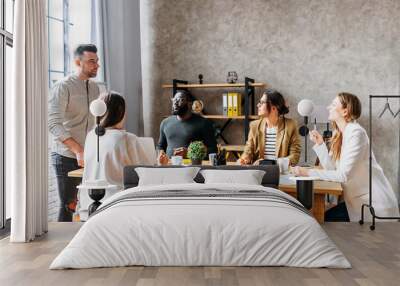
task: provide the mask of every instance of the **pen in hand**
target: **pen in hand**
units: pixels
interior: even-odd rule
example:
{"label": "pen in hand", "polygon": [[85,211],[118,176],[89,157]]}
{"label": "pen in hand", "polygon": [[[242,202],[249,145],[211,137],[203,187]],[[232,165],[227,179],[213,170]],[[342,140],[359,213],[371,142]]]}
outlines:
{"label": "pen in hand", "polygon": [[317,130],[317,121],[315,117],[314,120],[314,130]]}

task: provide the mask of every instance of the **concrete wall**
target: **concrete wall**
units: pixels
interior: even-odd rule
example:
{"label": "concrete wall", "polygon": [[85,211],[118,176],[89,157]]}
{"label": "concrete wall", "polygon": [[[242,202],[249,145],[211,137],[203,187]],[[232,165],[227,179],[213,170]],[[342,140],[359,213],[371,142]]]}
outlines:
{"label": "concrete wall", "polygon": [[[362,100],[364,111],[360,123],[367,128],[368,94],[400,94],[400,1],[396,0],[255,0],[251,1],[239,0],[198,1],[182,0],[144,0],[140,2],[141,16],[141,34],[144,122],[145,134],[158,138],[159,124],[164,115],[169,114],[170,105],[167,94],[171,92],[161,90],[161,83],[170,83],[174,77],[196,82],[198,73],[204,74],[205,82],[222,82],[226,80],[227,71],[237,71],[241,82],[247,75],[278,90],[287,98],[291,109],[290,116],[301,121],[296,112],[296,104],[303,98],[312,99],[316,104],[327,105],[339,91],[347,91],[357,94]],[[376,156],[394,186],[398,187],[399,145],[399,121],[385,116],[380,120],[374,120],[373,144]],[[195,95],[214,97],[205,109],[211,113],[219,109],[221,90],[213,90],[206,93],[196,91]],[[232,143],[242,143],[243,139],[240,123],[227,134]],[[377,102],[373,107],[375,116],[383,107],[384,102]],[[391,101],[395,111],[400,107],[399,101]]]}

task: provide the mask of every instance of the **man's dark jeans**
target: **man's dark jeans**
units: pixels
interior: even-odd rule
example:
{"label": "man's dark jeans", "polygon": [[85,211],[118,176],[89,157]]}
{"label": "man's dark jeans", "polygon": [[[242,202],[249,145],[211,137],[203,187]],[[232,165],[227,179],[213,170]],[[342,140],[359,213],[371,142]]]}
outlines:
{"label": "man's dark jeans", "polygon": [[51,155],[51,162],[55,171],[60,201],[60,205],[59,209],[58,220],[60,222],[72,222],[73,213],[75,210],[77,199],[77,187],[81,182],[81,178],[68,177],[68,172],[75,170],[80,168],[77,163],[76,159],[63,156],[59,154],[53,152]]}
{"label": "man's dark jeans", "polygon": [[325,221],[328,222],[348,222],[350,221],[347,209],[345,202],[339,202],[338,205],[332,208],[325,212]]}

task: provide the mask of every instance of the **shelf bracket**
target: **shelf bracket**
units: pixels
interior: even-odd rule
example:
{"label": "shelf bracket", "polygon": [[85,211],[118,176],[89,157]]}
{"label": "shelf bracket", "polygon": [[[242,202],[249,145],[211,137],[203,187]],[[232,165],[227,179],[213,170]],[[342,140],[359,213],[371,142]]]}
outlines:
{"label": "shelf bracket", "polygon": [[245,78],[245,100],[244,104],[245,104],[244,108],[245,114],[244,124],[245,134],[245,144],[246,142],[248,137],[249,129],[249,115],[250,99],[251,97],[251,102],[252,114],[254,114],[254,98],[255,90],[254,86],[250,85],[250,83],[254,83],[255,81],[256,80],[246,77]]}
{"label": "shelf bracket", "polygon": [[229,144],[228,142],[223,135],[223,132],[230,123],[232,120],[233,119],[228,119],[220,129],[219,127],[219,133],[217,134],[217,138],[219,137],[223,140],[225,144]]}

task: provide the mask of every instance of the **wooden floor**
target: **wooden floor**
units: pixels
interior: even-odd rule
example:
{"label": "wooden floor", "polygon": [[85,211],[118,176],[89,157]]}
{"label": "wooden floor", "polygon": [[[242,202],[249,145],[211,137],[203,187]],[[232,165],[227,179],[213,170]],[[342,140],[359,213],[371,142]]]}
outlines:
{"label": "wooden floor", "polygon": [[380,223],[374,232],[369,230],[368,225],[361,226],[353,223],[330,223],[323,226],[329,235],[352,263],[353,268],[348,270],[330,269],[310,269],[279,267],[137,267],[109,268],[82,270],[48,270],[49,264],[75,234],[80,227],[80,223],[51,223],[48,234],[32,243],[26,244],[10,244],[7,238],[0,241],[0,286],[13,285],[50,285],[55,286],[70,285],[138,285],[142,286],[159,285],[175,286],[182,285],[247,285],[251,286],[272,285],[377,285],[400,285],[400,223]]}

